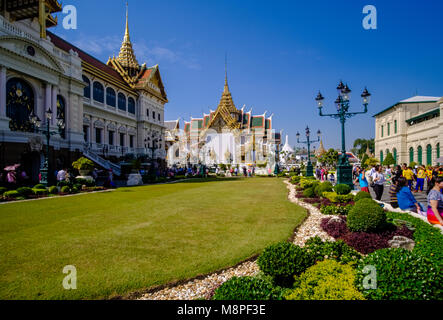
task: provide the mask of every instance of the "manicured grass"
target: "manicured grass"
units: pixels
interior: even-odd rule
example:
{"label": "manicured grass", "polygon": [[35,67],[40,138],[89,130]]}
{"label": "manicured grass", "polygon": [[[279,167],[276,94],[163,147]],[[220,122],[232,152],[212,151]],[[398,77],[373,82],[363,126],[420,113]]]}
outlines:
{"label": "manicured grass", "polygon": [[[233,265],[261,251],[269,244],[289,238],[294,228],[306,217],[306,211],[287,201],[287,189],[281,179],[267,178],[245,179],[169,184],[120,189],[112,192],[0,205],[0,299],[92,299],[107,298],[128,293],[177,280],[185,279]],[[65,290],[62,285],[65,275],[62,271],[66,265],[74,265],[77,271],[77,290]]]}

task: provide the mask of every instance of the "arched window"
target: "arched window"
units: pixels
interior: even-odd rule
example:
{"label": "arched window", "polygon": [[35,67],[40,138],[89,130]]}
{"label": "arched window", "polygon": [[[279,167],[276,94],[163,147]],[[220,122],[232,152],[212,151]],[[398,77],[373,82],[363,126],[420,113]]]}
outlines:
{"label": "arched window", "polygon": [[62,96],[58,95],[57,98],[57,119],[63,119],[64,123],[65,123],[65,127],[62,131],[60,135],[64,140],[66,137],[66,107],[64,98]]}
{"label": "arched window", "polygon": [[180,154],[179,148],[177,148],[175,153],[175,157],[178,158],[179,158]]}
{"label": "arched window", "polygon": [[103,103],[104,103],[104,89],[103,85],[99,82],[94,82],[93,87],[93,99],[98,102]]}
{"label": "arched window", "polygon": [[124,111],[126,111],[126,97],[123,93],[119,93],[118,96],[118,109]]}
{"label": "arched window", "polygon": [[436,148],[436,157],[437,159],[440,158],[440,143],[437,143]]}
{"label": "arched window", "polygon": [[420,145],[417,149],[418,157],[417,159],[419,164],[421,165],[423,163],[422,154],[422,148]]}
{"label": "arched window", "polygon": [[132,114],[135,114],[135,100],[131,97],[129,97],[128,100],[128,112]]}
{"label": "arched window", "polygon": [[409,150],[409,163],[413,162],[414,160],[414,150],[412,146]]}
{"label": "arched window", "polygon": [[426,160],[427,158],[426,164],[428,165],[432,165],[432,147],[429,143],[426,148]]}
{"label": "arched window", "polygon": [[396,165],[398,163],[397,158],[397,150],[395,147],[393,150],[393,155],[395,163]]}
{"label": "arched window", "polygon": [[106,90],[106,103],[107,105],[112,107],[116,107],[116,94],[113,88],[108,87]]}
{"label": "arched window", "polygon": [[384,158],[383,157],[383,151],[380,151],[380,163],[383,163]]}
{"label": "arched window", "polygon": [[7,96],[6,101],[6,116],[11,119],[9,125],[11,131],[19,131],[32,132],[34,131],[34,127],[30,120],[30,116],[34,110],[34,93],[31,86],[23,80],[18,78],[11,78],[6,85],[6,92]]}
{"label": "arched window", "polygon": [[84,97],[89,98],[91,97],[91,85],[90,81],[87,77],[83,75],[82,78],[85,83],[86,86],[84,88]]}

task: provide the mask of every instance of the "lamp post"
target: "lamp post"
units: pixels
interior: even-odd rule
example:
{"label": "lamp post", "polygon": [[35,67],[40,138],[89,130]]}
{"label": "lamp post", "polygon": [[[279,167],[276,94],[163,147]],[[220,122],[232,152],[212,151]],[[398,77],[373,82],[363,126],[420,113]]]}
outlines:
{"label": "lamp post", "polygon": [[300,134],[298,131],[296,135],[297,141],[297,143],[306,144],[307,144],[308,154],[308,160],[306,174],[307,177],[311,177],[314,176],[313,173],[313,166],[311,161],[310,150],[310,146],[312,143],[319,142],[320,140],[321,132],[319,129],[317,132],[317,140],[311,140],[310,137],[310,130],[307,126],[305,130],[306,134],[306,141],[300,141]]}
{"label": "lamp post", "polygon": [[337,88],[337,90],[339,95],[335,102],[337,110],[337,114],[323,114],[322,111],[324,98],[320,92],[318,94],[315,100],[317,101],[320,116],[325,116],[339,119],[341,124],[342,146],[341,155],[337,167],[337,184],[346,184],[353,188],[352,177],[352,167],[349,163],[346,153],[345,134],[345,123],[347,119],[359,114],[364,114],[368,112],[368,106],[371,95],[366,88],[361,95],[362,101],[364,108],[364,112],[348,112],[349,108],[350,96],[351,91],[347,84],[345,86],[341,80]]}
{"label": "lamp post", "polygon": [[40,183],[47,187],[48,185],[49,158],[49,154],[50,138],[52,135],[61,134],[65,127],[65,123],[62,117],[57,118],[57,122],[58,130],[50,131],[50,123],[54,114],[50,108],[45,112],[46,124],[46,128],[40,128],[42,123],[38,116],[35,115],[34,111],[31,113],[30,118],[31,123],[34,125],[34,131],[37,133],[41,133],[46,136],[47,144],[46,142],[46,147],[45,160],[43,164],[40,169],[41,177]]}
{"label": "lamp post", "polygon": [[160,144],[163,140],[160,133],[157,131],[152,130],[148,132],[148,135],[146,139],[145,140],[145,146],[150,144],[153,146],[151,147],[148,146],[148,149],[150,149],[152,153],[151,156],[151,170],[155,169],[154,168],[154,155],[156,150],[159,149],[159,142]]}

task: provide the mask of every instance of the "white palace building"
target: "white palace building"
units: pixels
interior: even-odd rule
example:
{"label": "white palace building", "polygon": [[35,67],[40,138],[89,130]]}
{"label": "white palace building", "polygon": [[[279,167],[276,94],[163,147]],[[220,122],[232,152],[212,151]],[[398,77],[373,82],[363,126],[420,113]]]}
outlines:
{"label": "white palace building", "polygon": [[387,153],[391,153],[398,164],[415,162],[419,164],[428,165],[434,165],[438,164],[437,159],[441,157],[441,153],[443,140],[443,97],[415,96],[399,102],[375,115],[375,155],[381,162],[386,157]]}
{"label": "white palace building", "polygon": [[45,127],[45,112],[50,108],[54,115],[50,124],[52,129],[57,130],[57,118],[62,118],[66,124],[64,131],[51,137],[49,156],[49,173],[63,167],[69,167],[74,160],[83,155],[87,156],[106,169],[113,169],[118,176],[122,170],[117,163],[129,154],[153,157],[161,162],[166,156],[164,141],[164,107],[168,100],[160,75],[158,66],[149,67],[138,63],[131,44],[127,19],[123,43],[117,57],[110,57],[106,64],[54,34],[46,31],[47,27],[55,26],[58,22],[51,14],[62,11],[62,7],[57,0],[32,0],[20,1],[6,0],[1,2],[0,15],[0,160],[1,169],[9,165],[20,164],[34,181],[38,181],[38,172],[44,158],[46,140],[44,135],[35,133],[33,122],[29,121],[31,113],[37,115]]}

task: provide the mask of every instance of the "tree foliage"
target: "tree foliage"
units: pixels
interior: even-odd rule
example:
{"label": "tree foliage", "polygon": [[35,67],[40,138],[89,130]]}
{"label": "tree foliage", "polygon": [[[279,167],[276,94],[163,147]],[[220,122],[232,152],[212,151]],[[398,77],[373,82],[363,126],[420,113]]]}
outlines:
{"label": "tree foliage", "polygon": [[338,161],[339,155],[338,151],[335,150],[331,148],[326,153],[321,156],[318,157],[318,161],[323,164],[334,166],[336,165]]}
{"label": "tree foliage", "polygon": [[369,145],[369,149],[371,153],[374,153],[375,151],[375,140],[373,139],[363,139],[359,138],[354,141],[354,147],[352,151],[360,157],[358,158],[362,158],[363,154],[365,154],[366,151]]}
{"label": "tree foliage", "polygon": [[396,162],[392,154],[392,153],[389,152],[386,156],[386,157],[383,162],[383,165],[389,166],[397,164],[396,163]]}

